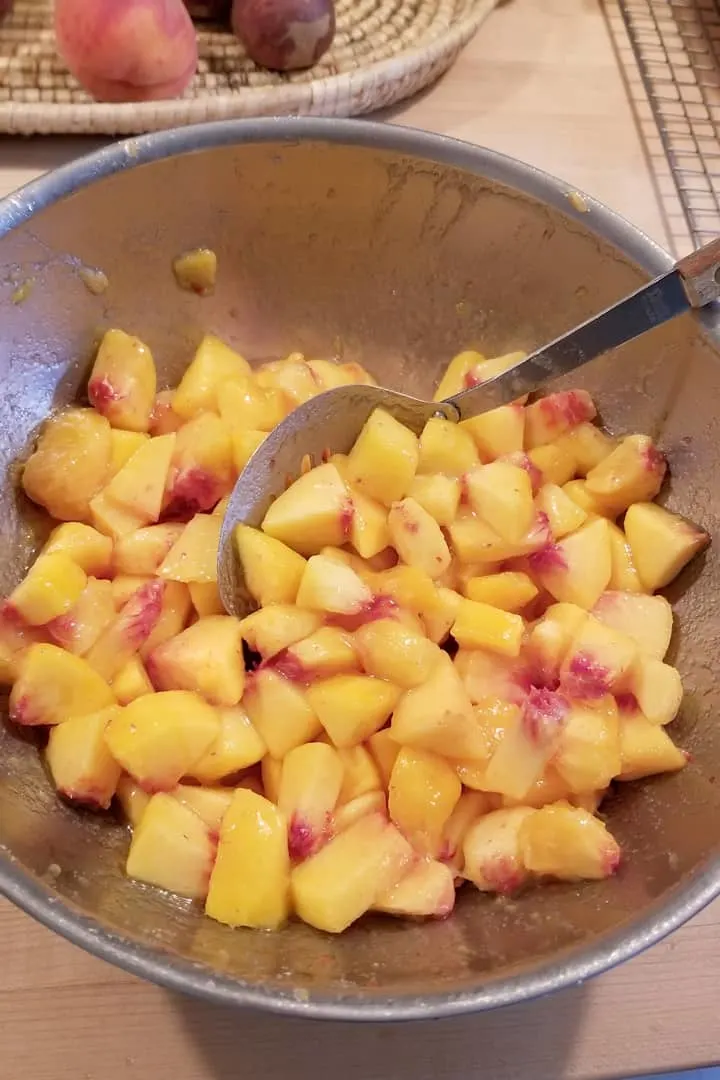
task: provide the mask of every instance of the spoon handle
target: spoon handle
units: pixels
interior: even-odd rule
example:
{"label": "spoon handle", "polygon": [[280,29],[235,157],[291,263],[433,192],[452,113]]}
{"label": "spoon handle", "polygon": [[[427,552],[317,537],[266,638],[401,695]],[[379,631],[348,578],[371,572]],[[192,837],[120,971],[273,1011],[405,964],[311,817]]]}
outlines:
{"label": "spoon handle", "polygon": [[655,279],[632,294],[529,356],[501,374],[447,400],[457,411],[460,420],[474,416],[490,408],[507,403],[561,376],[566,375],[601,355],[694,308],[701,307],[720,297],[720,237],[702,248],[679,261],[671,271]]}

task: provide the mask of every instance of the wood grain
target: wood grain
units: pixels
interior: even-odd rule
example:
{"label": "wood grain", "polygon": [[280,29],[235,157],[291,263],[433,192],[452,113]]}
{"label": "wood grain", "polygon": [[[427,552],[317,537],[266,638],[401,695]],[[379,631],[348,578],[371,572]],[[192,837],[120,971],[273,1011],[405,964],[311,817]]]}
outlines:
{"label": "wood grain", "polygon": [[[641,957],[588,984],[539,1002],[473,1018],[422,1024],[373,1027],[291,1021],[254,1013],[229,1011],[181,998],[140,982],[88,956],[43,929],[6,903],[0,903],[0,1080],[257,1080],[309,1080],[321,1073],[350,1080],[476,1080],[582,1080],[710,1064],[720,1060],[717,1002],[720,998],[720,904],[716,904],[676,934]],[[530,161],[604,200],[663,244],[662,220],[600,10],[593,0],[515,0],[494,13],[453,69],[432,91],[384,118],[477,142]],[[98,140],[77,139],[34,141],[0,139],[0,196],[41,172],[100,145]]]}

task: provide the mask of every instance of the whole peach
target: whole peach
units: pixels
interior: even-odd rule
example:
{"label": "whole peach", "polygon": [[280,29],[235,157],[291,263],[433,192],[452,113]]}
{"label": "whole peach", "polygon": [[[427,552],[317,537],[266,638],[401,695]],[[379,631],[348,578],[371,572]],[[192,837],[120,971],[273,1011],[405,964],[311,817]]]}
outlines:
{"label": "whole peach", "polygon": [[286,71],[310,67],[317,62],[331,45],[335,31],[335,12],[332,0],[234,0],[232,12],[232,24],[234,32],[243,43],[251,59],[261,66],[280,71]]}
{"label": "whole peach", "polygon": [[182,0],[55,0],[55,24],[58,49],[71,71],[92,96],[99,100],[111,102],[152,100],[175,97],[182,93],[192,78],[197,64],[197,45],[193,23]]}

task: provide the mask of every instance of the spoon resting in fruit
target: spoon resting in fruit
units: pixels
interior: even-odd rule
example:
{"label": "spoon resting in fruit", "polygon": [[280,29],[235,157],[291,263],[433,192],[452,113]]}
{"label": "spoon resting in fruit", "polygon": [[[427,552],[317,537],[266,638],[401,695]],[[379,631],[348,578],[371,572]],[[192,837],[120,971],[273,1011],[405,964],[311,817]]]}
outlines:
{"label": "spoon resting in fruit", "polygon": [[232,539],[236,525],[243,524],[259,527],[273,500],[305,469],[327,459],[331,454],[348,452],[375,409],[382,409],[418,435],[430,419],[438,416],[457,423],[530,393],[613,349],[694,308],[701,308],[720,297],[720,237],[678,261],[671,270],[501,373],[442,402],[429,402],[376,386],[358,385],[333,388],[299,406],[273,430],[251,457],[235,484],[223,521],[218,552],[218,586],[225,610],[242,618],[256,607],[246,585]]}

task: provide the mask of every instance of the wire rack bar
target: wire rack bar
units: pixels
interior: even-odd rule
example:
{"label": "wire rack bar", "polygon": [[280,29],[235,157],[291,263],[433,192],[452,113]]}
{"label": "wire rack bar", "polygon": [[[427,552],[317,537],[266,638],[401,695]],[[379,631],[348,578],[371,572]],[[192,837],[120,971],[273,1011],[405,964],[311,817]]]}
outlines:
{"label": "wire rack bar", "polygon": [[605,0],[605,15],[630,96],[663,213],[670,242],[678,255],[720,234],[720,11],[717,0]]}

